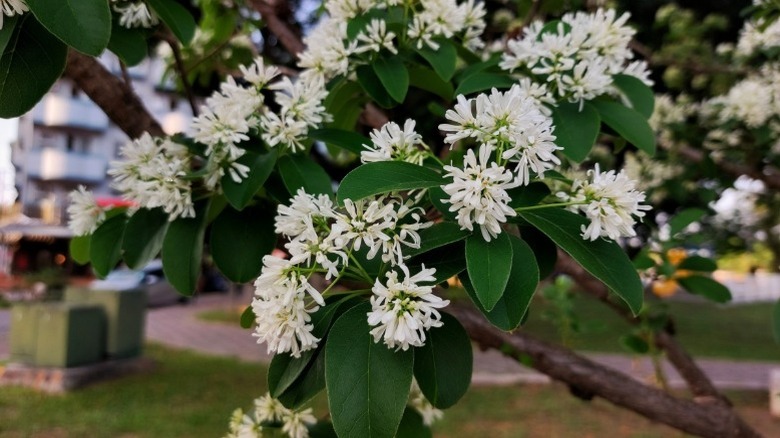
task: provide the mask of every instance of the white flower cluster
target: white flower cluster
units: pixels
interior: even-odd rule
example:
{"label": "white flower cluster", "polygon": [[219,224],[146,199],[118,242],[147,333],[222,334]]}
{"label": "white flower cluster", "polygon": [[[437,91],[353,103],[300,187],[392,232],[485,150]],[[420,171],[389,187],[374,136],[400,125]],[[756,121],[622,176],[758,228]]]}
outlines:
{"label": "white flower cluster", "polygon": [[190,171],[190,156],[185,146],[176,143],[169,139],[154,139],[146,132],[142,137],[124,146],[120,152],[125,160],[112,162],[108,174],[115,178],[112,186],[121,192],[126,199],[141,207],[151,209],[160,207],[168,214],[171,221],[179,217],[195,217],[195,212],[192,197],[191,182],[183,177]]}
{"label": "white flower cluster", "polygon": [[379,129],[375,129],[370,135],[372,141],[372,145],[364,145],[365,151],[361,152],[361,159],[362,163],[382,161],[403,161],[421,166],[425,158],[430,153],[422,138],[415,130],[416,121],[409,119],[404,123],[403,129],[397,124],[390,121]]}
{"label": "white flower cluster", "polygon": [[0,0],[0,30],[3,26],[3,19],[5,16],[12,17],[16,15],[20,15],[29,10],[25,0]]}
{"label": "white flower cluster", "polygon": [[331,116],[326,113],[323,103],[328,94],[324,80],[321,76],[309,75],[302,75],[294,83],[286,77],[270,87],[275,90],[275,101],[280,107],[278,114],[269,110],[265,110],[260,118],[260,125],[262,129],[262,139],[271,147],[285,146],[294,152],[304,150],[303,142],[307,137],[309,129],[318,127],[321,123],[331,121]]}
{"label": "white flower cluster", "polygon": [[441,38],[448,39],[459,38],[463,45],[473,50],[481,48],[485,45],[480,37],[486,27],[484,17],[486,12],[482,3],[471,0],[460,3],[455,0],[423,0],[404,5],[412,8],[405,35],[399,35],[388,29],[388,24],[381,14],[368,21],[364,29],[360,30],[354,39],[349,39],[347,33],[348,22],[356,17],[404,4],[398,0],[329,0],[325,5],[328,12],[328,18],[323,19],[304,40],[307,47],[299,56],[299,66],[306,69],[303,75],[316,75],[328,80],[340,75],[345,75],[357,64],[354,59],[350,63],[350,56],[362,54],[377,53],[385,50],[394,54],[398,53],[400,41],[408,39],[418,48],[428,47],[435,50],[441,46],[436,40]]}
{"label": "white flower cluster", "polygon": [[79,186],[77,190],[72,191],[69,196],[71,202],[67,209],[69,217],[69,227],[75,235],[79,236],[93,233],[97,228],[105,219],[105,209],[98,205],[92,193],[86,190],[85,186]]}
{"label": "white flower cluster", "polygon": [[771,119],[780,115],[780,83],[776,82],[780,79],[780,70],[777,66],[769,65],[762,69],[759,74],[742,80],[733,86],[726,95],[717,97],[708,101],[704,102],[702,110],[705,117],[712,114],[717,114],[720,122],[726,122],[730,120],[737,120],[743,122],[748,128],[756,128],[766,123]]}
{"label": "white flower cluster", "polygon": [[426,426],[430,426],[437,421],[443,418],[444,414],[441,410],[433,406],[431,402],[426,398],[422,392],[416,379],[413,379],[410,395],[410,405],[423,417],[423,422]]}
{"label": "white flower cluster", "polygon": [[623,236],[632,237],[636,235],[633,227],[635,223],[633,216],[641,218],[645,215],[644,211],[649,210],[650,206],[641,204],[645,199],[645,194],[635,189],[637,183],[630,179],[623,170],[619,174],[612,170],[601,173],[597,163],[594,170],[587,171],[592,181],[582,180],[575,180],[569,193],[560,192],[556,195],[565,201],[574,204],[568,207],[571,211],[584,213],[591,223],[587,226],[582,225],[582,235],[584,239],[593,241],[605,236],[614,240]]}
{"label": "white flower cluster", "polygon": [[456,106],[444,114],[451,124],[443,124],[438,127],[447,134],[445,141],[452,146],[460,140],[473,139],[478,143],[478,154],[471,149],[466,154],[463,168],[445,166],[446,176],[454,181],[442,187],[449,196],[450,211],[457,212],[457,219],[462,229],[473,230],[473,224],[479,224],[484,240],[489,241],[501,232],[501,224],[516,213],[508,204],[511,199],[507,190],[529,183],[533,171],[539,178],[544,178],[544,172],[561,163],[554,153],[561,148],[555,145],[551,118],[543,114],[538,101],[519,85],[515,85],[503,94],[494,89],[489,95],[481,94],[472,100],[458,95]]}
{"label": "white flower cluster", "polygon": [[534,22],[524,30],[522,38],[508,42],[509,52],[502,56],[501,68],[510,71],[521,69],[524,73],[537,76],[539,81],[546,83],[551,97],[580,103],[606,93],[615,93],[612,76],[619,73],[635,76],[648,85],[652,85],[646,63],[642,61],[628,63],[634,55],[627,46],[636,31],[625,25],[629,17],[628,13],[616,18],[616,11],[600,9],[593,13],[578,12],[565,14],[554,30],[540,21]]}
{"label": "white flower cluster", "polygon": [[[324,298],[309,281],[311,275],[320,274],[335,283],[350,267],[359,273],[362,269],[359,264],[353,265],[352,253],[365,247],[367,260],[379,256],[384,263],[404,269],[404,248],[420,248],[420,230],[433,224],[422,217],[420,208],[414,206],[415,199],[404,200],[395,196],[383,196],[355,201],[345,200],[343,209],[336,207],[326,195],[314,196],[299,190],[288,206],[280,205],[276,219],[276,232],[290,239],[285,246],[290,256],[287,260],[273,255],[265,257],[262,273],[255,283],[256,289],[252,305],[256,318],[255,335],[259,342],[265,342],[269,352],[286,353],[298,358],[302,352],[315,348],[320,340],[312,334],[311,314],[324,304]],[[432,322],[420,322],[428,329]]]}
{"label": "white flower cluster", "polygon": [[744,26],[740,32],[736,47],[736,54],[740,56],[747,57],[751,56],[759,51],[773,48],[780,47],[780,20],[775,20],[767,25],[762,20],[757,21],[746,21]]}
{"label": "white flower cluster", "polygon": [[656,160],[640,151],[633,153],[627,153],[625,156],[624,170],[628,178],[636,182],[636,188],[643,191],[647,191],[654,190],[651,199],[661,201],[663,193],[658,193],[656,190],[671,180],[674,180],[683,173],[684,167],[678,163]]}
{"label": "white flower cluster", "polygon": [[119,25],[128,28],[138,28],[136,27],[149,28],[159,24],[159,19],[155,12],[142,0],[112,0],[112,8],[119,16]]}
{"label": "white flower cluster", "polygon": [[224,438],[263,438],[264,426],[270,429],[278,429],[278,425],[282,425],[280,430],[290,438],[309,438],[309,433],[307,425],[314,425],[317,421],[311,408],[300,410],[288,409],[278,400],[267,394],[254,400],[255,409],[252,415],[245,414],[242,409],[236,409],[231,416],[227,434]]}

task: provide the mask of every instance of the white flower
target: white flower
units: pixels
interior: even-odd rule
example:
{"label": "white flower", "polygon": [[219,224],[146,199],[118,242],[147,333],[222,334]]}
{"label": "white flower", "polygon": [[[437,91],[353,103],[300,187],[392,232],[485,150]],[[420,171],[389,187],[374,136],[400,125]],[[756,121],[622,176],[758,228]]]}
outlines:
{"label": "white flower", "polygon": [[254,400],[255,410],[255,416],[258,422],[268,422],[270,423],[281,422],[283,418],[289,411],[279,400],[272,397],[269,392]]}
{"label": "white flower", "polygon": [[384,338],[385,344],[392,348],[401,349],[405,351],[411,346],[423,346],[426,338],[425,331],[433,327],[438,327],[442,325],[440,320],[441,316],[438,310],[446,306],[450,303],[433,294],[433,285],[423,285],[418,283],[435,283],[434,273],[436,269],[427,269],[423,266],[420,272],[411,277],[408,268],[404,265],[399,265],[404,274],[404,279],[398,282],[398,273],[394,271],[388,272],[386,286],[377,279],[372,289],[373,295],[370,300],[373,310],[367,314],[369,325],[376,327],[370,331],[376,343]]}
{"label": "white flower", "polygon": [[386,22],[381,19],[373,19],[365,30],[360,32],[357,36],[358,45],[355,50],[355,53],[374,52],[379,52],[383,47],[394,54],[398,53],[392,41],[395,37],[395,32],[387,32]]}
{"label": "white flower", "polygon": [[419,165],[423,165],[422,164],[427,152],[427,147],[423,142],[421,136],[414,130],[416,121],[409,119],[404,124],[403,130],[395,122],[388,122],[379,129],[374,129],[370,135],[372,141],[372,145],[364,145],[365,151],[361,152],[361,160],[363,163],[379,161],[403,161]]}
{"label": "white flower", "polygon": [[69,195],[71,203],[67,208],[67,212],[69,216],[69,227],[77,236],[92,234],[105,219],[105,210],[97,204],[91,192],[87,191],[84,186],[79,186],[77,190],[72,191]]}
{"label": "white flower", "polygon": [[191,183],[183,178],[190,169],[190,158],[186,148],[168,139],[154,139],[146,132],[142,137],[124,146],[120,152],[125,160],[112,162],[108,174],[115,178],[112,186],[121,192],[125,198],[143,208],[161,208],[168,214],[171,221],[179,217],[195,217]]}
{"label": "white flower", "polygon": [[286,433],[289,438],[307,438],[310,436],[306,425],[311,425],[315,424],[317,420],[312,414],[312,408],[308,408],[301,411],[290,410],[283,416],[282,421],[283,422],[282,431]]}
{"label": "white flower", "polygon": [[25,0],[0,0],[0,30],[3,26],[3,17],[5,16],[12,17],[16,15],[20,15],[29,10]]}
{"label": "white flower", "polygon": [[311,285],[303,274],[299,273],[296,264],[291,261],[268,255],[263,257],[263,268],[261,274],[255,282],[256,292],[255,296],[272,298],[276,299],[280,298],[282,303],[286,306],[290,304],[296,297],[302,297],[307,294],[319,305],[324,305],[324,300],[318,291]]}
{"label": "white flower", "polygon": [[350,246],[355,250],[359,250],[364,242],[369,250],[366,257],[371,260],[380,252],[384,243],[392,240],[391,235],[396,225],[397,215],[395,208],[395,201],[389,197],[380,197],[376,199],[366,198],[356,201],[345,199],[344,203],[345,213],[336,213],[336,224],[342,232],[335,242],[336,245],[346,248]]}
{"label": "white flower", "polygon": [[452,204],[450,211],[457,212],[457,220],[462,229],[473,231],[473,224],[478,224],[484,239],[489,241],[501,232],[501,223],[506,222],[508,216],[516,216],[516,212],[507,204],[510,200],[507,190],[518,186],[518,182],[514,181],[511,172],[490,160],[491,148],[487,145],[481,145],[479,151],[479,162],[472,149],[467,152],[464,161],[464,168],[460,169],[450,165],[443,167],[447,172],[446,177],[452,178],[453,182],[442,187],[445,192],[451,196],[445,202]]}
{"label": "white flower", "polygon": [[159,23],[158,17],[143,1],[127,0],[113,0],[113,10],[120,14],[119,24],[124,27],[129,28],[134,28],[138,27],[149,28]]}
{"label": "white flower", "polygon": [[264,61],[262,57],[257,57],[249,67],[243,65],[239,66],[241,72],[244,79],[253,85],[258,90],[263,88],[280,73],[278,68],[274,66],[265,66]]}
{"label": "white flower", "polygon": [[601,174],[598,163],[593,170],[588,171],[588,175],[592,177],[592,181],[575,180],[572,186],[571,194],[558,193],[559,198],[576,204],[569,207],[571,211],[584,213],[591,222],[588,226],[582,225],[582,237],[587,240],[596,240],[600,237],[607,237],[614,240],[623,237],[631,237],[636,235],[633,227],[635,223],[633,216],[640,218],[644,217],[644,211],[649,210],[650,206],[641,204],[645,199],[645,193],[635,190],[636,182],[629,179],[623,170],[619,174],[612,170]]}
{"label": "white flower", "polygon": [[[305,69],[301,76],[322,76],[325,80],[329,80],[339,75],[345,75],[349,70],[349,57],[355,50],[357,46],[357,41],[347,41],[347,22],[328,18],[324,18],[304,39],[307,48],[299,55],[299,66]],[[328,2],[329,7],[333,2]]]}
{"label": "white flower", "polygon": [[289,206],[280,204],[277,209],[277,214],[275,218],[275,230],[277,234],[283,234],[289,238],[294,239],[305,232],[307,229],[316,223],[316,229],[321,230],[325,227],[327,232],[327,219],[335,216],[333,203],[327,195],[322,194],[315,196],[307,193],[301,187],[292,199]]}
{"label": "white flower", "polygon": [[421,390],[416,379],[413,379],[412,386],[410,393],[410,405],[423,417],[423,422],[426,426],[430,426],[435,422],[443,418],[444,414],[441,410],[436,408],[432,404],[424,395]]}

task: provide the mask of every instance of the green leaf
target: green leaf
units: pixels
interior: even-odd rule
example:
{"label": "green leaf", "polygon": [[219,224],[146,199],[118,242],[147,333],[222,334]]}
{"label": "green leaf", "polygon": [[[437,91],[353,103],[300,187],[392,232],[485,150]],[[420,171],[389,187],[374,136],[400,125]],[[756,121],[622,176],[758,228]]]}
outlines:
{"label": "green leaf", "polygon": [[281,157],[278,161],[278,168],[284,184],[293,197],[301,187],[306,193],[315,195],[320,194],[332,195],[333,193],[331,180],[325,170],[312,160],[309,156],[303,155],[288,155]]}
{"label": "green leaf", "polygon": [[678,270],[687,270],[705,272],[711,272],[717,270],[717,265],[715,261],[711,259],[699,256],[692,256],[684,259],[677,267]]}
{"label": "green leaf", "polygon": [[431,169],[406,162],[392,161],[366,163],[358,167],[345,176],[340,185],[338,191],[338,199],[348,199],[357,200],[369,196],[388,192],[435,187],[442,183],[442,175]]}
{"label": "green leaf", "polygon": [[432,438],[432,433],[430,428],[424,424],[423,417],[413,408],[407,407],[404,412],[397,432],[395,437],[404,438]]}
{"label": "green leaf", "polygon": [[656,263],[652,258],[648,256],[646,252],[641,252],[634,258],[632,262],[634,266],[637,270],[645,270],[650,268],[655,267]]}
{"label": "green leaf", "polygon": [[731,300],[731,294],[728,288],[722,284],[711,278],[698,275],[693,275],[681,278],[676,278],[677,282],[685,289],[692,294],[700,295],[717,303],[725,303]]}
{"label": "green leaf", "polygon": [[502,330],[509,331],[513,330],[519,326],[523,320],[539,282],[539,269],[533,252],[527,243],[513,236],[510,236],[513,252],[511,273],[503,296],[490,311],[485,310],[477,298],[469,277],[462,275],[460,277],[465,289],[471,298],[491,323]]}
{"label": "green leaf", "polygon": [[471,381],[473,362],[471,341],[465,330],[455,318],[446,313],[441,313],[443,326],[430,329],[425,344],[421,347],[415,349],[414,372],[415,377],[425,397],[437,408],[444,409],[451,407],[466,393]]}
{"label": "green leaf", "polygon": [[602,100],[592,100],[589,104],[594,106],[599,113],[603,122],[614,130],[620,135],[639,149],[651,156],[655,154],[656,144],[655,136],[647,121],[644,116],[635,110],[618,103],[612,101]]}
{"label": "green leaf", "polygon": [[357,76],[358,82],[371,99],[383,108],[391,108],[397,105],[396,101],[392,98],[383,85],[380,79],[375,72],[373,68],[367,65],[362,65],[357,67],[355,71]]}
{"label": "green leaf", "polygon": [[637,111],[647,119],[651,118],[654,108],[654,95],[652,89],[643,83],[641,80],[634,76],[622,74],[617,74],[613,76],[613,83],[626,97],[631,104],[633,109]]}
{"label": "green leaf", "polygon": [[394,351],[381,342],[375,343],[371,335],[366,315],[371,309],[370,304],[364,303],[353,308],[338,319],[331,330],[325,346],[325,373],[330,411],[335,430],[341,438],[391,438],[395,436],[405,408],[413,375],[413,351]]}
{"label": "green leaf", "polygon": [[168,214],[159,208],[153,209],[142,208],[133,214],[127,222],[125,237],[122,241],[123,258],[131,269],[141,269],[157,256],[162,248],[164,237],[169,225]]}
{"label": "green leaf", "polygon": [[367,148],[362,145],[372,145],[371,139],[352,131],[337,129],[329,129],[325,128],[309,131],[309,137],[326,143],[330,145],[334,145],[358,155]]}
{"label": "green leaf", "polygon": [[116,215],[105,220],[96,230],[92,236],[89,252],[89,257],[92,263],[93,268],[98,277],[103,278],[116,266],[121,257],[121,245],[127,219],[126,215]]}
{"label": "green leaf", "polygon": [[63,72],[66,62],[67,46],[51,34],[30,14],[25,14],[19,20],[0,58],[0,118],[11,118],[20,116],[32,109],[43,97]]}
{"label": "green leaf", "polygon": [[146,0],[147,3],[180,41],[184,44],[188,44],[194,36],[196,25],[194,18],[185,7],[175,0]]}
{"label": "green leaf", "polygon": [[680,232],[692,223],[700,220],[706,214],[705,210],[697,208],[690,208],[682,210],[678,213],[669,221],[670,229],[670,235],[673,236]]}
{"label": "green leaf", "polygon": [[15,15],[10,17],[6,16],[4,18],[3,26],[0,30],[0,53],[4,53],[5,49],[10,41],[20,17],[19,15]]}
{"label": "green leaf", "polygon": [[163,270],[166,277],[178,292],[189,297],[196,291],[198,277],[200,273],[206,224],[206,212],[208,208],[208,202],[202,202],[196,205],[196,218],[179,218],[171,222],[163,242],[162,253]]}
{"label": "green leaf", "polygon": [[455,95],[467,95],[493,89],[494,88],[501,89],[508,89],[517,82],[508,75],[500,73],[493,73],[479,72],[467,77],[460,83],[455,91]]}
{"label": "green leaf", "polygon": [[395,55],[379,57],[372,64],[375,73],[389,95],[397,102],[402,103],[405,99],[409,85],[409,73],[404,64],[400,56]]}
{"label": "green leaf", "polygon": [[469,236],[466,240],[465,252],[467,265],[467,270],[479,301],[486,310],[490,311],[502,297],[506,288],[511,273],[513,252],[510,238],[506,232],[502,232],[490,242],[486,242],[482,236],[478,233]]}
{"label": "green leaf", "polygon": [[772,314],[772,322],[774,339],[776,343],[780,344],[780,299],[773,305]]}
{"label": "green leaf", "polygon": [[417,49],[417,51],[431,66],[439,77],[443,80],[449,82],[455,72],[457,60],[457,51],[454,45],[447,40],[440,39],[436,41],[439,45],[439,49],[433,50],[425,44],[422,49]]}
{"label": "green leaf", "polygon": [[546,278],[554,272],[558,257],[556,245],[549,237],[532,226],[520,227],[520,234],[523,241],[528,243],[534,254],[538,266],[540,279]]}
{"label": "green leaf", "polygon": [[111,38],[108,43],[108,49],[118,56],[126,65],[131,66],[137,65],[147,57],[147,44],[145,31],[139,28],[129,29],[118,24],[118,22],[114,21],[111,33]]}
{"label": "green leaf", "polygon": [[66,44],[83,53],[93,56],[99,56],[108,44],[111,33],[111,13],[108,2],[104,0],[61,0],[57,1],[45,0],[26,0],[31,11],[42,25]]}
{"label": "green leaf", "polygon": [[442,215],[446,220],[456,221],[457,216],[455,212],[450,211],[451,205],[449,202],[443,202],[450,199],[450,195],[446,194],[442,188],[437,186],[438,187],[432,187],[428,189],[428,195],[429,199],[433,205]]}
{"label": "green leaf", "polygon": [[453,98],[454,90],[451,84],[443,80],[433,71],[422,66],[414,65],[409,68],[410,84],[415,87],[435,94],[447,100],[451,100]]}
{"label": "green leaf", "polygon": [[533,206],[537,205],[548,196],[551,194],[549,187],[544,183],[540,181],[534,181],[529,184],[530,185],[517,187],[507,191],[511,199],[508,204],[514,208]]}
{"label": "green leaf", "polygon": [[532,225],[544,233],[583,267],[587,271],[606,285],[626,302],[635,315],[641,310],[643,299],[643,287],[640,279],[630,260],[617,243],[601,239],[594,241],[585,241],[581,236],[581,228],[589,223],[585,218],[562,209],[551,209],[519,212],[522,217]]}
{"label": "green leaf", "polygon": [[254,196],[267,180],[273,170],[277,160],[277,152],[273,150],[267,153],[259,154],[252,152],[247,152],[236,161],[250,168],[248,176],[239,183],[235,182],[228,173],[224,175],[221,182],[224,194],[230,204],[239,211],[248,205]]}
{"label": "green leaf", "polygon": [[81,236],[74,236],[69,243],[69,251],[72,259],[77,263],[83,265],[90,261],[90,253],[91,235],[85,235]]}
{"label": "green leaf", "polygon": [[552,108],[552,117],[555,128],[554,133],[557,145],[563,148],[564,155],[576,162],[581,162],[588,156],[600,131],[601,118],[594,107],[586,103],[580,111],[580,104],[563,102]]}
{"label": "green leaf", "polygon": [[620,338],[621,345],[629,351],[635,353],[640,354],[644,354],[649,353],[650,347],[646,340],[639,336],[632,334],[628,334],[630,335],[625,335]]}
{"label": "green leaf", "polygon": [[240,326],[245,329],[251,328],[254,324],[256,319],[256,315],[254,313],[252,306],[250,305],[243,311],[240,317]]}
{"label": "green leaf", "polygon": [[466,269],[466,261],[464,255],[464,244],[460,241],[455,243],[440,247],[414,257],[407,262],[407,265],[412,272],[420,271],[423,265],[427,268],[436,268],[434,276],[437,283],[445,281],[451,277],[460,273]]}
{"label": "green leaf", "polygon": [[415,256],[432,250],[464,239],[471,234],[469,231],[461,229],[457,223],[449,222],[441,222],[435,224],[428,228],[419,231],[421,243],[420,248],[409,248],[404,250],[404,256]]}
{"label": "green leaf", "polygon": [[309,434],[309,438],[338,438],[334,429],[332,423],[324,421],[319,421],[314,425],[308,427]]}
{"label": "green leaf", "polygon": [[276,243],[276,234],[274,230],[274,218],[273,211],[257,206],[238,211],[227,207],[217,218],[212,225],[210,240],[210,250],[215,264],[226,277],[235,283],[245,283],[257,277],[261,272],[263,265],[263,257],[273,251]]}
{"label": "green leaf", "polygon": [[292,409],[296,409],[313,398],[326,387],[325,374],[325,356],[322,345],[314,351],[314,357],[308,364],[299,377],[283,392],[278,397],[279,401],[286,407]]}

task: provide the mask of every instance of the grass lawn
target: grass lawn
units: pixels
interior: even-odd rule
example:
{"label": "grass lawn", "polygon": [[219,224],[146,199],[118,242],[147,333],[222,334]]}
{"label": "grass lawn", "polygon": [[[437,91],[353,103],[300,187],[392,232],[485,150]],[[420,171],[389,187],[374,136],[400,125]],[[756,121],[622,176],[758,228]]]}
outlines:
{"label": "grass lawn", "polygon": [[[0,387],[0,436],[9,438],[24,437],[44,438],[79,437],[219,437],[225,433],[228,416],[237,407],[250,408],[252,399],[265,391],[265,369],[262,365],[242,363],[231,359],[209,357],[151,345],[146,353],[159,363],[151,372],[102,383],[65,395],[48,395],[21,388]],[[674,437],[683,435],[632,413],[616,408],[601,400],[586,402],[573,398],[563,385],[516,385],[504,387],[475,387],[454,407],[446,412],[445,419],[434,428],[435,437],[468,437],[481,436],[494,438],[543,437]],[[780,436],[780,423],[769,418],[765,393],[737,393],[732,395],[744,417],[768,436]],[[324,397],[319,397],[315,402],[316,415],[324,417]]]}

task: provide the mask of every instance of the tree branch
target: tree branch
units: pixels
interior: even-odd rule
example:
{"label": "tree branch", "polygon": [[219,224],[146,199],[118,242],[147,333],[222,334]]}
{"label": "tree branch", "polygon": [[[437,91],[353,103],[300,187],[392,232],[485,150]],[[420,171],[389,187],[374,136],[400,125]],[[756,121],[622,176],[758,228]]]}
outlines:
{"label": "tree branch", "polygon": [[568,384],[586,393],[599,396],[618,406],[631,410],[652,420],[669,425],[687,433],[708,437],[759,437],[760,435],[748,425],[729,407],[719,404],[701,404],[688,400],[679,399],[659,389],[647,386],[624,374],[596,363],[567,349],[541,341],[521,331],[512,334],[503,332],[493,327],[472,307],[454,305],[447,308],[463,325],[473,340],[483,347],[495,349],[520,362],[522,358],[530,358],[530,366],[552,378]]}
{"label": "tree branch", "polygon": [[98,105],[115,124],[131,138],[139,138],[145,131],[154,136],[165,136],[164,132],[159,124],[149,112],[130,86],[112,74],[95,59],[70,49],[64,76],[70,79],[94,102]]}
{"label": "tree branch", "polygon": [[[780,170],[771,166],[767,166],[762,169],[758,169],[736,162],[723,159],[713,159],[713,162],[720,168],[729,174],[736,177],[743,175],[749,176],[751,178],[764,182],[767,187],[771,189],[780,190]],[[683,146],[671,150],[678,153],[685,158],[691,161],[698,163],[703,161],[705,157],[705,152],[688,146]]]}
{"label": "tree branch", "polygon": [[278,6],[275,2],[269,2],[265,0],[249,0],[249,4],[258,12],[261,14],[262,18],[266,23],[268,28],[276,36],[287,51],[296,56],[306,48],[298,35],[280,18],[276,10]]}

